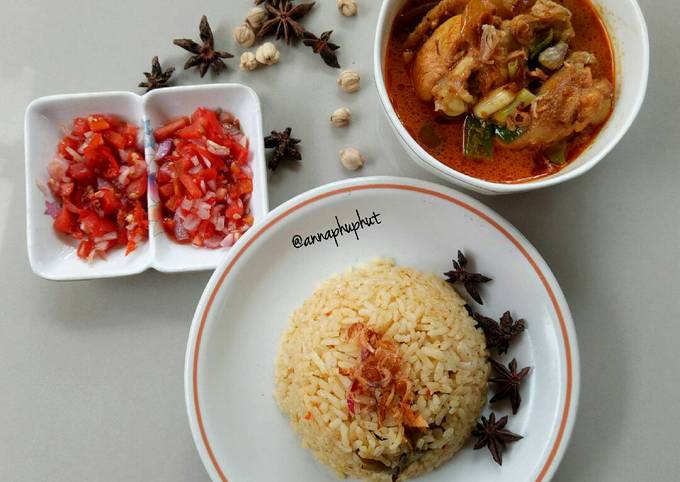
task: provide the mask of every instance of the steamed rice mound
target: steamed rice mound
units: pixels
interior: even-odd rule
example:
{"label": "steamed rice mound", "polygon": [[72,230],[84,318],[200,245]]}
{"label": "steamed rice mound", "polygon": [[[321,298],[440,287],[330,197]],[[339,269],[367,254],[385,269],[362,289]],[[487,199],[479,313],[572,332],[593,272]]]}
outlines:
{"label": "steamed rice mound", "polygon": [[[378,260],[327,280],[292,315],[282,340],[276,366],[276,400],[305,445],[322,462],[334,469],[339,476],[376,481],[402,480],[434,469],[454,455],[467,440],[485,403],[489,369],[484,335],[464,308],[465,301],[441,278],[396,265],[392,261]],[[429,428],[410,432],[401,424],[378,423],[376,410],[358,409],[351,415],[346,396],[352,383],[350,377],[340,374],[360,364],[360,349],[357,343],[347,338],[348,328],[359,321],[397,345],[413,392],[411,408],[426,420]]]}

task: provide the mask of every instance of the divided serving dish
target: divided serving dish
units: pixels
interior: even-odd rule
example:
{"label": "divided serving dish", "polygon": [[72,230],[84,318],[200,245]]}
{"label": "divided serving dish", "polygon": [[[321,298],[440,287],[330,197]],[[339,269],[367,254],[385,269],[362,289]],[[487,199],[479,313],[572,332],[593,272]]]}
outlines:
{"label": "divided serving dish", "polygon": [[[242,129],[250,142],[250,163],[253,173],[253,191],[250,204],[255,223],[268,212],[268,204],[261,110],[257,94],[249,87],[239,84],[218,84],[166,88],[153,91],[141,96],[130,92],[114,92],[47,96],[35,100],[27,108],[25,122],[27,229],[27,240],[29,259],[32,270],[41,277],[53,280],[70,280],[115,277],[140,273],[151,267],[162,272],[181,272],[214,269],[229,248],[219,249],[199,248],[189,244],[179,244],[168,237],[159,222],[158,197],[154,184],[157,167],[154,161],[155,143],[152,131],[174,117],[191,114],[197,107],[221,108],[232,113],[240,120]],[[59,235],[52,227],[52,219],[44,213],[45,197],[36,184],[48,180],[47,165],[55,155],[57,144],[76,116],[88,116],[93,113],[113,114],[140,127],[149,174],[147,194],[149,218],[149,240],[126,256],[123,248],[110,251],[106,260],[98,260],[89,264],[76,256],[74,240]]]}

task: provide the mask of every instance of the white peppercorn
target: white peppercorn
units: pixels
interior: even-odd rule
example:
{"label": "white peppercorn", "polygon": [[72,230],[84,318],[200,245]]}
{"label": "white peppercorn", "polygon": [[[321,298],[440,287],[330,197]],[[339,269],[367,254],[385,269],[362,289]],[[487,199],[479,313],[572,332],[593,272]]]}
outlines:
{"label": "white peppercorn", "polygon": [[345,70],[338,75],[337,82],[341,89],[346,92],[351,93],[358,91],[360,87],[360,78],[359,74],[355,71],[351,70]]}
{"label": "white peppercorn", "polygon": [[349,170],[354,171],[361,168],[365,164],[365,159],[361,153],[355,148],[345,148],[340,151],[340,161],[343,166],[344,167]]}
{"label": "white peppercorn", "polygon": [[330,120],[332,124],[336,127],[345,127],[350,124],[351,118],[351,112],[349,108],[345,107],[341,107],[334,111],[331,115]]}
{"label": "white peppercorn", "polygon": [[258,47],[255,54],[257,62],[266,65],[272,65],[278,63],[280,57],[280,53],[277,48],[272,42],[267,42],[262,45]]}
{"label": "white peppercorn", "polygon": [[357,0],[337,0],[337,7],[343,16],[347,17],[356,15],[358,11],[358,7],[356,1]]}
{"label": "white peppercorn", "polygon": [[249,25],[244,23],[234,28],[233,33],[233,37],[236,43],[246,48],[250,47],[254,44],[255,40],[255,34],[253,30]]}
{"label": "white peppercorn", "polygon": [[241,53],[240,62],[240,67],[242,70],[249,71],[255,70],[259,65],[257,61],[254,53],[249,51]]}
{"label": "white peppercorn", "polygon": [[259,30],[262,25],[268,18],[268,14],[264,7],[256,6],[249,11],[246,17],[245,22],[255,31]]}

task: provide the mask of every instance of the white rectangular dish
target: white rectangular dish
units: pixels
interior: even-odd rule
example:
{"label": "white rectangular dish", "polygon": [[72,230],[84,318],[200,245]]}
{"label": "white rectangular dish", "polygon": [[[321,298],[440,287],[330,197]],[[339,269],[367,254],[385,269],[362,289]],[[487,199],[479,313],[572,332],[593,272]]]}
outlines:
{"label": "white rectangular dish", "polygon": [[[230,248],[210,249],[180,244],[168,238],[159,221],[157,200],[151,185],[155,182],[156,165],[154,161],[155,145],[153,130],[177,115],[190,115],[197,107],[221,108],[234,114],[240,121],[243,132],[249,138],[251,155],[250,163],[253,173],[253,193],[249,204],[256,224],[268,212],[267,176],[264,152],[261,109],[257,94],[249,87],[239,84],[209,85],[173,87],[156,90],[142,96],[128,92],[57,95],[36,99],[27,108],[25,120],[27,239],[29,260],[32,270],[41,277],[52,280],[71,280],[105,278],[137,274],[151,267],[162,272],[183,272],[213,269]],[[94,113],[113,114],[142,128],[145,155],[149,174],[147,194],[149,218],[149,240],[127,256],[122,249],[111,250],[106,259],[88,263],[77,257],[75,240],[60,235],[53,229],[51,218],[45,214],[45,196],[35,184],[48,180],[47,165],[54,156],[59,142],[75,117],[88,115]]]}

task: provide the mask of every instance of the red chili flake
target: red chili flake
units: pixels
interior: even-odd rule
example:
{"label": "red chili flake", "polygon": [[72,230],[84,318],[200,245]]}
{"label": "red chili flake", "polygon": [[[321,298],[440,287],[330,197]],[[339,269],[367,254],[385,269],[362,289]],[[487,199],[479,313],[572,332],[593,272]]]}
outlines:
{"label": "red chili flake", "polygon": [[310,420],[313,416],[311,412],[309,411],[305,414],[304,419],[306,420]]}
{"label": "red chili flake", "polygon": [[348,411],[349,409],[350,414],[355,415],[355,403],[353,399],[349,398],[347,400]]}

